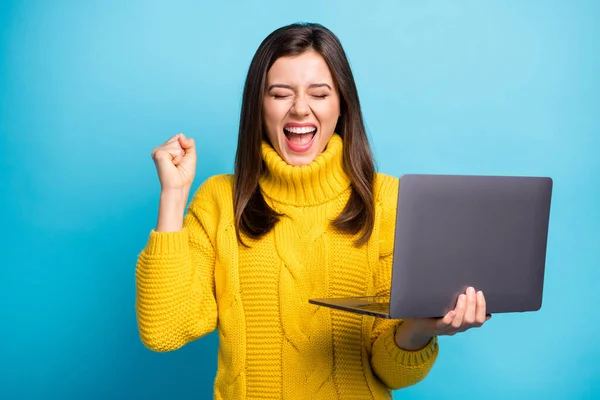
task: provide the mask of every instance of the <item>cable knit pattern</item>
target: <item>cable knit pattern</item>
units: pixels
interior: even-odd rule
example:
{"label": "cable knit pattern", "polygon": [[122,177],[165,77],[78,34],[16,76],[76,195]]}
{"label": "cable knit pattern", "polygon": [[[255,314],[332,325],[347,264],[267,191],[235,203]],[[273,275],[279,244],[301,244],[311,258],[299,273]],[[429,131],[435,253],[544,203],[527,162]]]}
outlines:
{"label": "cable knit pattern", "polygon": [[355,236],[336,231],[330,223],[342,211],[351,193],[350,181],[344,172],[342,160],[343,140],[334,134],[325,151],[307,166],[298,167],[287,165],[268,143],[262,143],[262,153],[267,171],[258,183],[267,203],[283,216],[270,232],[259,240],[244,238],[249,247],[238,244],[234,229],[232,199],[233,176],[222,175],[209,178],[195,194],[188,209],[182,232],[162,233],[152,231],[147,245],[139,257],[137,267],[137,296],[136,307],[141,338],[145,345],[156,351],[174,350],[218,328],[220,341],[214,398],[222,399],[390,399],[391,390],[415,384],[426,376],[437,357],[438,347],[436,337],[421,351],[405,351],[395,345],[394,334],[401,321],[375,318],[308,304],[309,298],[375,295],[389,296],[398,180],[379,173],[375,181],[376,218],[373,235],[366,246],[354,247]]}

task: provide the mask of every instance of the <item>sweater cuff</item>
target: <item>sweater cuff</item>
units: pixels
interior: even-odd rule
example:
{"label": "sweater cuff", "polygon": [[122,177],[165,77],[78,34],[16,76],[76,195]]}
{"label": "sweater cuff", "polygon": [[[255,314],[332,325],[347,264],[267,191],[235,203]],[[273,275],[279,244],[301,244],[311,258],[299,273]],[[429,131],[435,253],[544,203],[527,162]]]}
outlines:
{"label": "sweater cuff", "polygon": [[388,356],[390,360],[400,365],[414,367],[421,366],[428,363],[433,358],[437,356],[438,350],[438,341],[437,336],[433,336],[427,344],[426,346],[421,349],[412,351],[399,348],[395,341],[395,335],[399,325],[395,325],[395,327],[389,329],[385,332],[381,334],[374,344],[375,350],[380,354],[384,354]]}
{"label": "sweater cuff", "polygon": [[158,232],[153,229],[150,233],[149,239],[145,251],[148,256],[157,256],[155,255],[165,256],[179,254],[187,251],[188,247],[188,231],[187,227],[183,227],[181,231],[173,232]]}

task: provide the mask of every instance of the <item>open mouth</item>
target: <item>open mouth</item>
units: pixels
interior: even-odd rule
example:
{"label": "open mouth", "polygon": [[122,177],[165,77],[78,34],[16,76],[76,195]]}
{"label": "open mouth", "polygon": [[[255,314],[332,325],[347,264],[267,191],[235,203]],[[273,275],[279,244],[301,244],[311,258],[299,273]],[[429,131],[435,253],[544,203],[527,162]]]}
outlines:
{"label": "open mouth", "polygon": [[287,138],[289,143],[294,146],[303,147],[309,145],[314,137],[317,131],[316,126],[305,126],[301,127],[293,126],[288,126],[283,129],[284,133]]}

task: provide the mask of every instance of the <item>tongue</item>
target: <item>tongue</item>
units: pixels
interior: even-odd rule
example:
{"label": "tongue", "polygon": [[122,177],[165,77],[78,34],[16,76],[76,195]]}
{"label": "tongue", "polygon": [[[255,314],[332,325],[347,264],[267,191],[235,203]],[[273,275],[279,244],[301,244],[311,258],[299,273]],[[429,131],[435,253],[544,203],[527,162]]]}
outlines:
{"label": "tongue", "polygon": [[309,143],[313,136],[313,133],[300,134],[296,134],[292,133],[287,135],[290,142],[297,145],[302,146],[303,146]]}

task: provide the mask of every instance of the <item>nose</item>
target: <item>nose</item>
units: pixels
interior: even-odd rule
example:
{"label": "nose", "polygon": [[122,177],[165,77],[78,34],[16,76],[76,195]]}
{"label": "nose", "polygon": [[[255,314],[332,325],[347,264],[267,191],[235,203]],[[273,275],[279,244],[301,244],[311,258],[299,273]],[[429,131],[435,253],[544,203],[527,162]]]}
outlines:
{"label": "nose", "polygon": [[305,96],[299,96],[295,98],[294,102],[290,111],[294,114],[295,114],[299,116],[305,116],[310,114],[310,108],[306,99]]}

